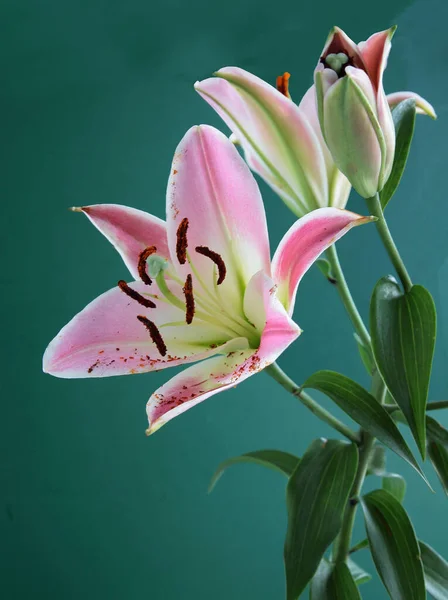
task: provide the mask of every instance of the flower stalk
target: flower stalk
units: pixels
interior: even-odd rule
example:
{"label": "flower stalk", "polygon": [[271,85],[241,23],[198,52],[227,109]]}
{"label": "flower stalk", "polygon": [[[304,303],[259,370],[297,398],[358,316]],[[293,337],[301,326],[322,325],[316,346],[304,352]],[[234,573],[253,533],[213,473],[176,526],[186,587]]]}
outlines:
{"label": "flower stalk", "polygon": [[266,372],[289,392],[300,400],[301,403],[305,406],[316,416],[321,420],[353,442],[359,445],[360,441],[359,435],[341,421],[335,417],[328,411],[319,405],[309,394],[304,392],[275,362],[266,368]]}
{"label": "flower stalk", "polygon": [[412,281],[402,259],[391,234],[384,216],[378,192],[373,197],[366,199],[366,202],[371,215],[377,217],[376,225],[379,235],[393,265],[402,283],[405,292],[409,292],[412,287]]}

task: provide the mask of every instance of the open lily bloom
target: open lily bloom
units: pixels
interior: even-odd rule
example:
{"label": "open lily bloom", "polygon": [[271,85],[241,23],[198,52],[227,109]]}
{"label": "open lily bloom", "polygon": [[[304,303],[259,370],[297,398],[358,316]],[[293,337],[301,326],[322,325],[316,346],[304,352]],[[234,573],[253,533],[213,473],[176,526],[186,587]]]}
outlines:
{"label": "open lily bloom", "polygon": [[245,70],[235,67],[227,67],[219,70],[214,77],[195,83],[195,89],[221,116],[243,148],[248,165],[267,182],[297,216],[301,216],[316,208],[329,206],[345,208],[351,187],[346,177],[337,169],[323,138],[318,118],[314,85],[309,89],[298,106],[291,100],[288,90],[289,73],[277,79],[277,89]]}
{"label": "open lily bloom", "polygon": [[271,263],[264,207],[255,179],[234,146],[222,133],[207,125],[189,129],[176,151],[168,184],[166,223],[144,212],[118,205],[97,205],[80,208],[118,250],[136,281],[128,284],[123,281],[91,303],[68,323],[48,346],[44,356],[44,371],[64,378],[95,377],[139,373],[200,361],[174,377],[150,397],[147,409],[151,433],[169,420],[212,395],[238,383],[272,363],[300,335],[300,329],[291,319],[297,287],[303,275],[320,253],[354,226],[369,220],[347,211],[333,208],[319,209],[298,220],[284,236]]}

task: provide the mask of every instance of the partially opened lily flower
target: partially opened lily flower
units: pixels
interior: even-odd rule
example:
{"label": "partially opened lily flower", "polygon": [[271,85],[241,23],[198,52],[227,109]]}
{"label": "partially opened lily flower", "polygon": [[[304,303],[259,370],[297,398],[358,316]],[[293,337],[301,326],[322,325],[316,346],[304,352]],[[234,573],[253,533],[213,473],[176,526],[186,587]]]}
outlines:
{"label": "partially opened lily flower", "polygon": [[315,71],[315,82],[317,93],[319,119],[325,140],[337,166],[348,178],[359,194],[368,199],[383,188],[391,172],[395,150],[395,130],[390,108],[403,100],[410,98],[415,99],[417,112],[427,114],[433,118],[436,116],[433,108],[426,100],[411,92],[398,92],[386,97],[383,85],[383,76],[391,46],[391,41],[395,28],[373,34],[367,41],[356,44],[339,28],[335,27],[330,33]]}
{"label": "partially opened lily flower", "polygon": [[219,114],[231,130],[235,139],[244,149],[246,161],[274,190],[296,216],[302,216],[314,209],[329,206],[345,208],[351,188],[349,181],[337,168],[324,141],[318,119],[316,98],[314,85],[309,89],[298,106],[291,99],[288,88],[289,73],[277,78],[277,89],[249,72],[237,67],[227,67],[219,70],[214,77],[195,83],[195,89]]}
{"label": "partially opened lily flower", "polygon": [[139,373],[200,361],[174,377],[152,395],[147,405],[150,433],[174,417],[216,393],[235,385],[272,363],[302,332],[291,318],[297,287],[303,275],[320,253],[354,226],[369,220],[353,213],[333,208],[319,209],[298,220],[284,236],[271,263],[265,215],[262,201],[255,179],[234,146],[222,133],[207,125],[189,129],[176,151],[167,189],[167,223],[141,211],[118,205],[95,205],[81,208],[94,225],[111,241],[123,258],[135,280],[129,284],[123,281],[91,303],[68,323],[48,346],[44,358],[44,371],[63,378],[96,377]]}

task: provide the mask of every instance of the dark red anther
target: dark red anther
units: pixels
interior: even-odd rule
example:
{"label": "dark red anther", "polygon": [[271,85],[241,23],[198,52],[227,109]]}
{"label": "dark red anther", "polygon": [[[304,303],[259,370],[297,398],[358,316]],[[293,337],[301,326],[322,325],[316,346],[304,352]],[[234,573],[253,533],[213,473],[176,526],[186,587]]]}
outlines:
{"label": "dark red anther", "polygon": [[194,316],[195,310],[195,304],[193,292],[193,287],[192,278],[191,274],[188,274],[183,289],[186,301],[186,320],[187,324],[191,324]]}
{"label": "dark red anther", "polygon": [[165,356],[167,352],[167,348],[158,328],[153,322],[146,317],[138,314],[137,318],[147,329],[152,340],[156,346],[161,356]]}
{"label": "dark red anther", "polygon": [[152,280],[147,273],[147,264],[146,262],[148,257],[156,252],[157,250],[155,246],[148,247],[140,253],[138,263],[138,272],[141,279],[145,284],[150,285],[152,284]]}
{"label": "dark red anther", "polygon": [[136,301],[141,305],[147,308],[156,308],[156,304],[149,299],[144,297],[136,291],[131,288],[124,280],[120,280],[117,285],[125,294],[131,298]]}
{"label": "dark red anther", "polygon": [[189,224],[188,218],[183,218],[177,230],[176,255],[180,264],[185,264],[186,260],[186,255],[188,243],[187,242],[187,232]]}
{"label": "dark red anther", "polygon": [[195,249],[196,252],[211,259],[216,265],[218,269],[218,274],[217,285],[220,285],[224,281],[226,274],[226,267],[225,263],[220,254],[217,253],[204,246],[197,246]]}

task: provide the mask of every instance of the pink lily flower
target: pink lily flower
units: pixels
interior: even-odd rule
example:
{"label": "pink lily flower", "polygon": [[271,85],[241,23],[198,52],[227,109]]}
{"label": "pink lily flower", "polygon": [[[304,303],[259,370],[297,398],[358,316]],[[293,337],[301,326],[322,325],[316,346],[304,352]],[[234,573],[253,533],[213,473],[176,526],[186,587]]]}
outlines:
{"label": "pink lily flower", "polygon": [[277,78],[277,89],[245,70],[235,67],[225,67],[215,73],[216,77],[196,82],[195,89],[218,113],[233,133],[233,137],[243,148],[246,160],[252,170],[259,174],[282,199],[291,211],[300,217],[317,208],[331,206],[345,209],[351,187],[346,177],[337,169],[323,138],[318,118],[314,85],[308,90],[298,106],[291,99],[288,89],[289,73]]}
{"label": "pink lily flower", "polygon": [[97,377],[141,373],[196,362],[166,383],[150,397],[147,406],[150,434],[171,419],[215,394],[234,386],[272,363],[302,332],[292,317],[297,287],[303,275],[322,252],[354,226],[371,220],[347,211],[333,208],[319,209],[298,220],[283,237],[271,263],[265,213],[256,181],[235,147],[224,135],[212,127],[200,126],[189,130],[175,152],[167,190],[167,223],[147,213],[120,205],[96,205],[79,208],[117,249],[135,280],[128,284],[123,281],[96,299],[70,321],[48,346],[43,359],[44,371],[62,378]]}
{"label": "pink lily flower", "polygon": [[399,92],[387,97],[383,87],[383,76],[391,46],[391,40],[396,27],[372,35],[368,40],[357,45],[339,28],[335,27],[330,33],[315,71],[315,82],[317,94],[319,120],[326,143],[338,168],[345,174],[359,194],[366,198],[372,197],[383,188],[389,177],[393,164],[395,148],[395,132],[390,107],[407,98],[415,99],[418,112],[425,113],[435,119],[435,112],[431,105],[418,95],[410,92]]}

